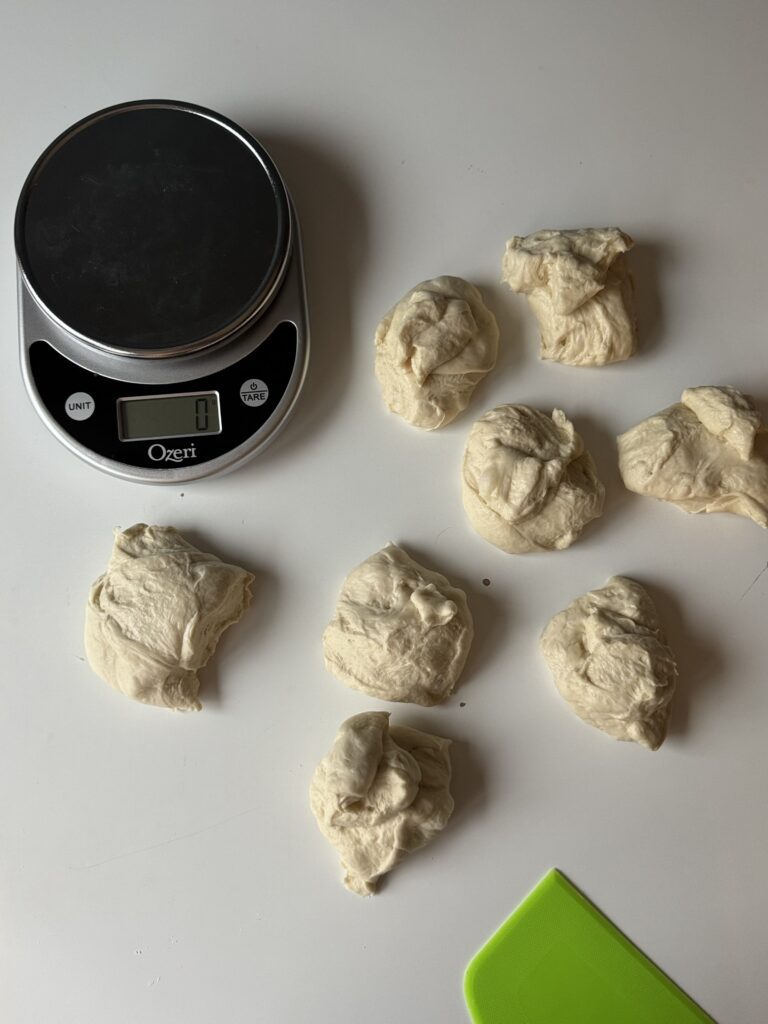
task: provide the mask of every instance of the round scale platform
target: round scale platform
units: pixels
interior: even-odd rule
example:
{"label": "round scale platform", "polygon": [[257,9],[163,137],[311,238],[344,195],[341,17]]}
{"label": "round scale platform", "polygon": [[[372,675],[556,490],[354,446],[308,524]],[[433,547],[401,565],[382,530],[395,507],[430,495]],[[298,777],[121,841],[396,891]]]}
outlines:
{"label": "round scale platform", "polygon": [[153,100],[125,104],[98,112],[68,129],[46,149],[31,171],[18,202],[15,231],[19,273],[22,361],[29,393],[49,428],[77,454],[110,473],[141,481],[176,482],[231,469],[260,450],[282,425],[298,394],[307,362],[307,323],[298,228],[289,196],[269,155],[246,131],[216,113],[187,104]]}

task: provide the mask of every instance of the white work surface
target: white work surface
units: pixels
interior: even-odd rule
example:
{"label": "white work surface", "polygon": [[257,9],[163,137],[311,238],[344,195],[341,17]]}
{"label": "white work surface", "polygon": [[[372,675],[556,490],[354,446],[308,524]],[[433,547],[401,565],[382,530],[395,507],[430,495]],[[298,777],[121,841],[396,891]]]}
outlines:
{"label": "white work surface", "polygon": [[[613,436],[676,399],[686,385],[726,382],[768,399],[766,247],[766,120],[768,7],[762,0],[557,3],[287,3],[283,0],[5,2],[0,49],[2,395],[3,565],[0,865],[0,1018],[9,1024],[252,1024],[458,1024],[465,1020],[461,975],[470,957],[548,869],[556,865],[721,1024],[762,1024],[767,1015],[768,681],[766,533],[733,515],[692,517],[621,488]],[[65,451],[44,428],[24,394],[17,361],[12,215],[23,178],[42,149],[70,123],[107,104],[144,97],[182,98],[217,109],[250,129],[271,150],[295,198],[303,229],[313,342],[311,370],[294,418],[274,448],[234,475],[173,488],[138,486],[103,476]],[[174,714],[129,702],[98,679],[84,661],[81,636],[88,585],[106,566],[115,525],[174,524],[196,543],[256,572],[255,601],[202,674],[202,714]],[[389,876],[379,895],[366,901],[343,890],[337,855],[321,836],[308,809],[308,780],[344,718],[371,707],[453,740],[455,815],[443,835]],[[349,689],[324,670],[319,640],[346,571],[391,539],[466,589],[477,627],[461,687],[441,708],[383,705]],[[457,485],[463,444],[474,418],[502,401],[563,408],[587,441],[608,491],[605,515],[566,553],[508,557],[470,532]],[[581,723],[558,696],[536,646],[540,629],[568,601],[619,572],[644,582],[656,601],[681,668],[669,739],[657,753],[613,740]],[[540,363],[528,304],[498,283],[505,239],[537,229],[611,224],[631,233],[643,351],[627,363],[594,371]],[[418,432],[384,410],[373,374],[373,333],[380,315],[415,282],[445,272],[479,284],[501,327],[500,359],[463,416],[436,434]]]}

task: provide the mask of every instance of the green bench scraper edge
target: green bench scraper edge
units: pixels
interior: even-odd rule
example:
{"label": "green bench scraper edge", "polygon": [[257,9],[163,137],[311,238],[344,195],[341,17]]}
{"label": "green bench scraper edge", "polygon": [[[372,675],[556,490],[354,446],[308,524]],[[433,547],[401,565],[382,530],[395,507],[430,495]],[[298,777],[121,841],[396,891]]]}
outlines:
{"label": "green bench scraper edge", "polygon": [[711,1017],[704,1012],[589,902],[558,870],[554,869],[547,874],[470,962],[464,977],[464,995],[474,1024],[702,1024],[716,1024]]}

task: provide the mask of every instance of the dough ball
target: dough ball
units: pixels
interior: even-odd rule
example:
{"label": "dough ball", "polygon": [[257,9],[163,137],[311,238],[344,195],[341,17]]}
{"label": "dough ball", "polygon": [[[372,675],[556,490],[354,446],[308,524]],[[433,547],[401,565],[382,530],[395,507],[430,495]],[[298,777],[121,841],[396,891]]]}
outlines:
{"label": "dough ball", "polygon": [[473,425],[465,449],[462,471],[462,492],[464,507],[472,526],[483,538],[509,554],[568,548],[587,524],[603,512],[604,488],[597,477],[594,464],[572,424],[560,410],[554,410],[551,417],[525,405],[502,405],[486,413]]}
{"label": "dough ball", "polygon": [[677,669],[673,654],[665,642],[655,607],[646,591],[637,583],[624,577],[611,577],[605,586],[576,599],[563,611],[553,617],[541,636],[540,645],[560,693],[580,718],[617,739],[634,741],[655,751],[665,739],[671,702],[676,685]]}
{"label": "dough ball", "polygon": [[114,548],[106,571],[92,586],[86,610],[85,649],[90,666],[103,679],[125,695],[140,702],[174,710],[200,710],[198,670],[209,661],[225,628],[238,621],[251,599],[252,574],[195,548],[172,527],[148,526],[142,523],[115,534]]}
{"label": "dough ball", "polygon": [[444,828],[453,810],[453,800],[449,791],[451,772],[448,740],[405,727],[389,727],[389,713],[369,712],[354,716],[342,723],[330,752],[317,766],[310,788],[311,807],[321,831],[340,854],[346,887],[361,896],[375,892],[379,878],[394,868],[406,855],[424,846]]}
{"label": "dough ball", "polygon": [[636,331],[633,307],[633,283],[623,255],[634,245],[632,239],[617,228],[562,230],[543,230],[524,237],[514,237],[508,242],[503,263],[502,278],[514,292],[526,295],[539,324],[541,358],[579,366],[597,366],[628,359],[636,350]]}
{"label": "dough ball", "polygon": [[486,307],[478,289],[459,277],[442,276],[418,284],[389,311],[378,326],[375,338],[376,351],[375,370],[387,407],[415,426],[430,430],[447,424],[466,407],[476,385],[495,366],[499,332],[494,316]]}
{"label": "dough ball", "polygon": [[618,438],[620,472],[626,487],[633,492],[671,502],[688,513],[729,512],[749,518],[763,527],[768,527],[768,435],[751,398],[730,387],[693,387],[684,391],[680,402],[641,422]]}
{"label": "dough ball", "polygon": [[400,700],[431,707],[452,693],[466,661],[474,631],[465,593],[453,586],[438,572],[425,568],[394,544],[389,544],[350,572],[342,587],[333,617],[322,637],[327,669],[349,686],[383,700]]}
{"label": "dough ball", "polygon": [[334,614],[323,635],[323,648],[326,668],[350,686],[379,699],[431,706],[440,702],[452,693],[465,662],[473,636],[473,623],[464,592],[451,585],[445,577],[419,565],[397,545],[390,544],[353,569],[344,582]]}

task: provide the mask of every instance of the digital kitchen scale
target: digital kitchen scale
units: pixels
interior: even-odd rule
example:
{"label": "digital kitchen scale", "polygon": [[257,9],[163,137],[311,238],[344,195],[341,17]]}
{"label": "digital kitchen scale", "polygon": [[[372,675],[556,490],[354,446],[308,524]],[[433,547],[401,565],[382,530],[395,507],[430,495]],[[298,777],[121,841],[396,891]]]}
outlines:
{"label": "digital kitchen scale", "polygon": [[259,452],[278,432],[294,405],[304,380],[308,353],[308,329],[300,239],[296,216],[281,177],[264,148],[243,129],[217,113],[186,103],[148,99],[103,109],[70,127],[45,150],[32,169],[20,194],[15,221],[22,368],[29,395],[48,428],[72,451],[95,467],[122,478],[142,482],[182,482],[231,470]]}

